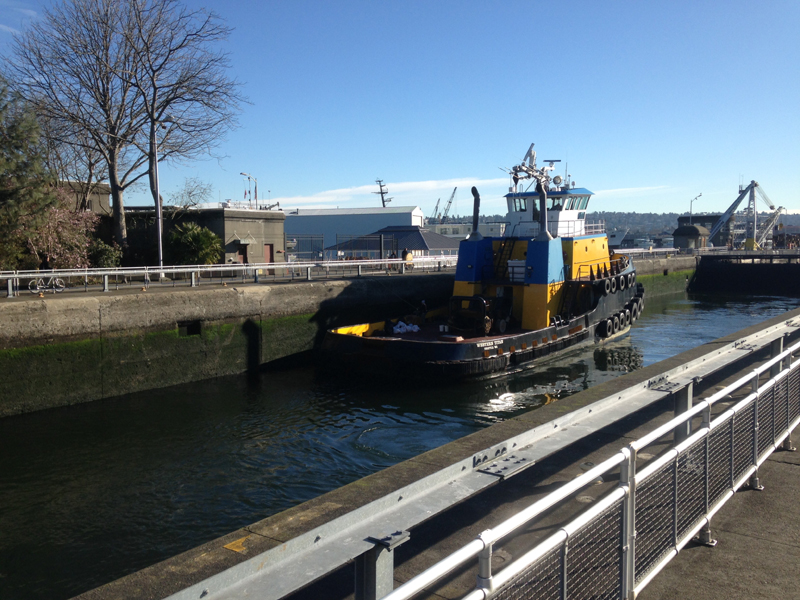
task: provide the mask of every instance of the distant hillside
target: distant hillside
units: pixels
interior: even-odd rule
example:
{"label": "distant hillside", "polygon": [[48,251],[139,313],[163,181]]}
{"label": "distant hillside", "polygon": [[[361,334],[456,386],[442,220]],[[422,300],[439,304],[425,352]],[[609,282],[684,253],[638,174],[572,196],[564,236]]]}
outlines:
{"label": "distant hillside", "polygon": [[[587,213],[586,219],[591,222],[604,221],[608,232],[617,229],[627,229],[634,233],[639,233],[655,235],[662,234],[671,234],[678,227],[678,217],[689,213],[637,213],[602,211]],[[800,214],[794,215],[782,215],[780,222],[786,225],[800,225]],[[480,215],[480,222],[501,222],[505,221],[505,215]],[[459,216],[448,219],[450,222],[471,223],[471,216]],[[766,218],[771,213],[759,212],[759,219]]]}

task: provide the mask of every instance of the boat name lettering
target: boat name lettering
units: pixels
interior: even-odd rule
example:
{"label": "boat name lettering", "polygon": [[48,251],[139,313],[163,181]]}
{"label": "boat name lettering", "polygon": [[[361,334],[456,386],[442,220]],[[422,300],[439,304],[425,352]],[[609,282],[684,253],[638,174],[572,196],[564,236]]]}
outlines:
{"label": "boat name lettering", "polygon": [[481,342],[476,344],[476,347],[481,348],[493,348],[497,346],[499,342],[495,341],[488,341],[486,342]]}

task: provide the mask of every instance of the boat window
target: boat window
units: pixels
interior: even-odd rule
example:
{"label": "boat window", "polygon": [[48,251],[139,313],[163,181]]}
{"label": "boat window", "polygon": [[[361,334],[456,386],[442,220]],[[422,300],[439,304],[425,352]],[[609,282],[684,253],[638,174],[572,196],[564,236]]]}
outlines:
{"label": "boat window", "polygon": [[562,204],[562,198],[558,197],[560,198],[550,197],[551,203],[551,207],[547,210],[557,211],[561,211],[563,207]]}
{"label": "boat window", "polygon": [[589,196],[582,196],[581,195],[579,204],[577,208],[581,210],[586,209],[588,204],[589,198]]}
{"label": "boat window", "polygon": [[577,208],[575,204],[579,197],[571,196],[565,200],[565,210],[572,210]]}
{"label": "boat window", "polygon": [[519,212],[527,212],[527,198],[523,197],[514,197],[514,211]]}

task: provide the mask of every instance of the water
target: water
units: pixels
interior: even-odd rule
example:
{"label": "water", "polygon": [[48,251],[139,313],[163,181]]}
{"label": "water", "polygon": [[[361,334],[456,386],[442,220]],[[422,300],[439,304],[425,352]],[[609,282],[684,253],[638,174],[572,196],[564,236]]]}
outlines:
{"label": "water", "polygon": [[407,390],[388,380],[385,386],[322,379],[311,367],[270,375],[254,386],[241,377],[226,378],[0,420],[0,599],[65,599],[164,559],[386,467],[510,417],[797,307],[798,299],[775,298],[740,299],[678,296],[648,299],[644,313],[629,336],[602,349],[586,348],[552,361],[546,368],[501,378],[446,387]]}

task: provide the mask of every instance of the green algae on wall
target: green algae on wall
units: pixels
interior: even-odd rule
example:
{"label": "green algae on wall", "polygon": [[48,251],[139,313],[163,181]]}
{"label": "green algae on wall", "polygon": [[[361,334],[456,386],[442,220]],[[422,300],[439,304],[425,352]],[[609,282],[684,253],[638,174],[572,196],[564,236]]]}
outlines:
{"label": "green algae on wall", "polygon": [[689,284],[693,280],[695,273],[695,269],[690,270],[676,271],[669,271],[665,274],[636,275],[636,281],[643,284],[645,289],[645,298],[663,294],[667,294],[686,290]]}
{"label": "green algae on wall", "polygon": [[0,389],[25,391],[20,393],[4,394],[0,402],[0,417],[49,408],[74,404],[258,369],[262,364],[313,348],[317,327],[311,320],[312,314],[264,319],[243,319],[232,322],[196,322],[161,331],[130,330],[76,341],[59,341],[0,351]]}

